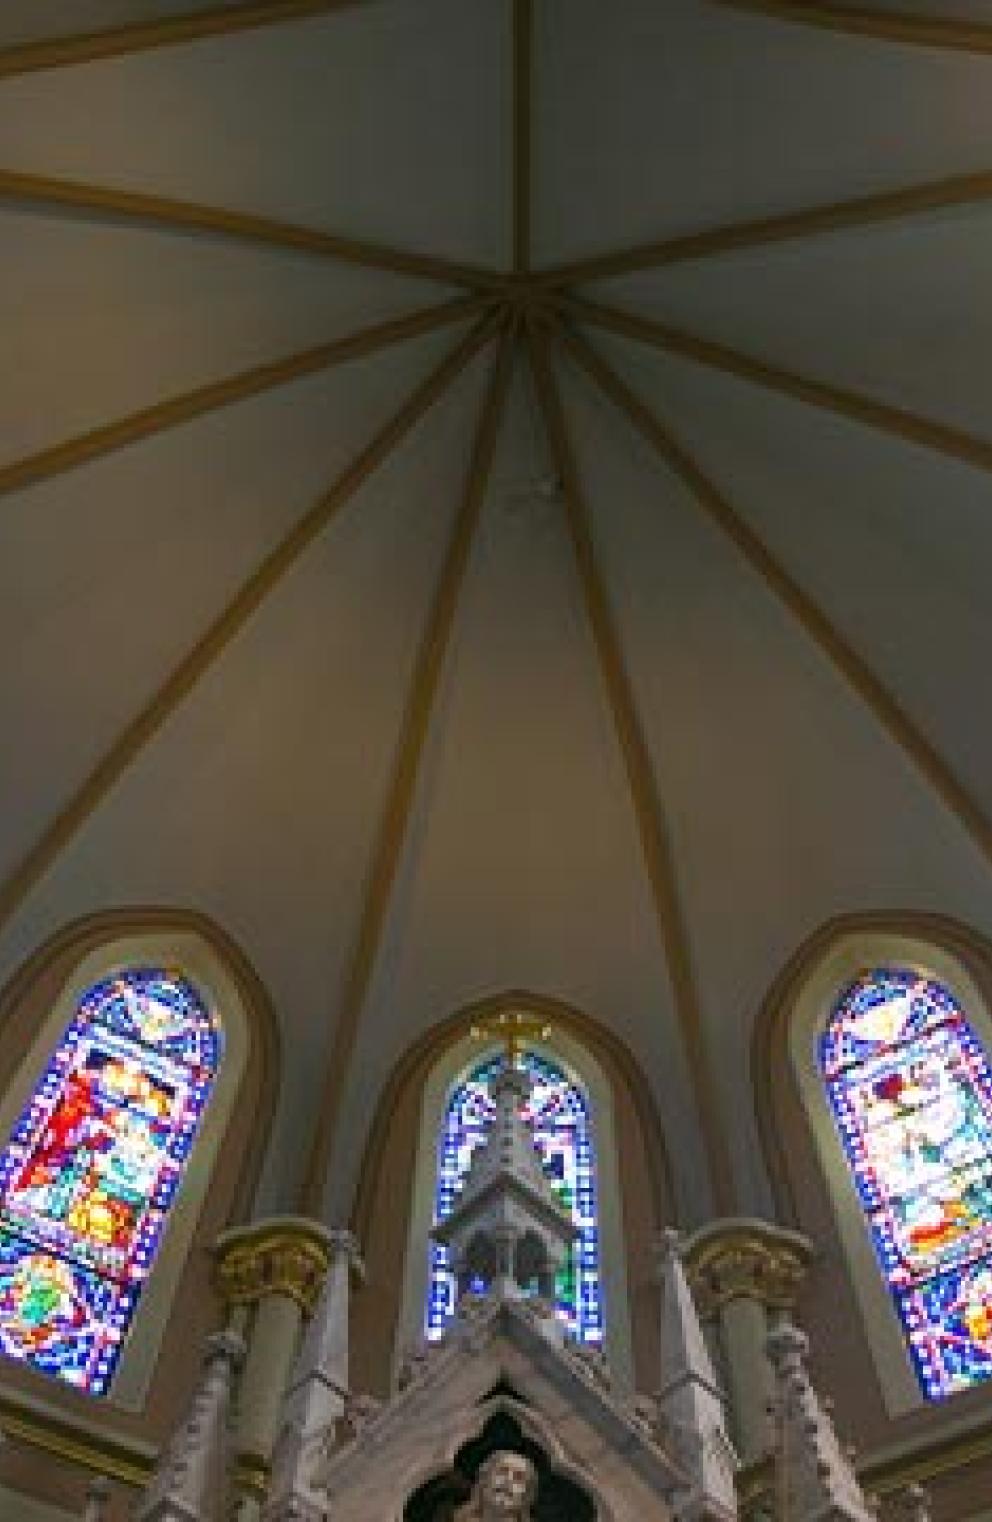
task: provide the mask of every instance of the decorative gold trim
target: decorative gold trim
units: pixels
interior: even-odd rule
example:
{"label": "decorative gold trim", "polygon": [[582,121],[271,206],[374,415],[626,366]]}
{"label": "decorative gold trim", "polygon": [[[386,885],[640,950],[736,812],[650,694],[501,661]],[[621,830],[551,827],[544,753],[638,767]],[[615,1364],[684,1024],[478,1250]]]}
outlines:
{"label": "decorative gold trim", "polygon": [[628,310],[566,295],[560,304],[570,316],[717,371],[737,377],[810,406],[835,413],[861,425],[899,437],[911,443],[946,455],[978,469],[992,473],[992,442],[909,411],[889,405],[864,394],[848,391],[759,359],[735,349],[639,316]]}
{"label": "decorative gold trim", "polygon": [[[509,380],[515,337],[515,322],[503,335],[490,386],[481,413],[461,503],[420,644],[398,736],[393,769],[372,852],[367,887],[342,999],[331,1041],[323,1089],[302,1188],[300,1208],[308,1215],[319,1215],[342,1094],[356,1040],[364,1000],[376,958],[404,842],[432,710],[488,480]],[[505,310],[498,319],[506,326]]]}
{"label": "decorative gold trim", "polygon": [[904,1453],[896,1457],[888,1457],[883,1453],[874,1456],[869,1455],[858,1463],[859,1475],[868,1490],[883,1495],[903,1489],[910,1484],[927,1482],[992,1457],[992,1420],[984,1418],[981,1425],[972,1430],[915,1443]]}
{"label": "decorative gold trim", "polygon": [[628,780],[636,822],[671,981],[706,1150],[715,1207],[720,1214],[734,1213],[735,1186],[703,1024],[689,941],[667,821],[607,593],[596,558],[577,466],[542,329],[528,328],[530,356],[539,402],[564,492],[566,517],[586,610]]}
{"label": "decorative gold trim", "polygon": [[719,1221],[695,1234],[688,1243],[685,1254],[686,1268],[698,1310],[704,1319],[712,1319],[727,1303],[740,1298],[754,1299],[770,1309],[793,1310],[803,1283],[813,1251],[812,1244],[798,1233],[777,1228],[757,1220]]}
{"label": "decorative gold trim", "polygon": [[513,171],[513,262],[515,273],[527,272],[530,262],[531,226],[532,134],[532,94],[533,0],[513,0],[513,128],[512,149]]}
{"label": "decorative gold trim", "polygon": [[210,8],[159,19],[23,44],[0,51],[0,78],[77,65],[108,58],[201,40],[246,30],[278,25],[354,6],[364,0],[256,0],[236,7]]}
{"label": "decorative gold trim", "polygon": [[140,753],[226,649],[273,590],[333,518],[400,443],[491,337],[494,319],[487,315],[449,352],[344,471],[330,489],[264,558],[231,600],[120,735],[0,887],[0,927],[7,923],[33,888]]}
{"label": "decorative gold trim", "polygon": [[0,1428],[7,1437],[72,1464],[103,1474],[136,1490],[146,1484],[152,1472],[154,1460],[150,1453],[119,1438],[94,1434],[70,1421],[45,1412],[33,1411],[7,1392],[0,1394]]}
{"label": "decorative gold trim", "polygon": [[726,224],[555,266],[535,273],[534,285],[549,289],[612,278],[642,270],[700,260],[819,235],[855,229],[947,209],[981,205],[992,200],[992,172],[987,171],[941,179],[774,216]]}
{"label": "decorative gold trim", "polygon": [[478,314],[485,309],[489,298],[476,294],[369,327],[275,361],[268,362],[168,398],[0,468],[0,497],[84,464],[202,416],[330,368],[366,356]]}
{"label": "decorative gold trim", "polygon": [[963,17],[925,15],[921,13],[871,9],[859,5],[823,3],[819,0],[712,0],[724,8],[766,16],[788,23],[906,45],[987,54],[992,53],[992,27]]}
{"label": "decorative gold trim", "polygon": [[585,338],[572,330],[562,328],[562,344],[652,446],[668,467],[684,482],[707,517],[714,522],[845,679],[887,733],[909,757],[948,809],[954,814],[987,860],[992,862],[992,825],[978,804],[890,692],[814,601],[808,596],[754,530],[741,518],[685,449]]}
{"label": "decorative gold trim", "polygon": [[236,1488],[242,1493],[247,1493],[263,1501],[268,1491],[270,1476],[270,1465],[261,1455],[244,1452],[237,1455],[234,1462],[234,1479]]}
{"label": "decorative gold trim", "polygon": [[103,219],[187,234],[192,233],[281,249],[397,274],[415,276],[453,286],[496,292],[504,290],[508,277],[496,272],[369,242],[340,237],[323,231],[256,215],[162,196],[52,177],[0,170],[0,200],[31,206],[41,206]]}
{"label": "decorative gold trim", "polygon": [[307,1316],[312,1313],[325,1278],[330,1258],[331,1245],[327,1231],[315,1223],[301,1219],[282,1218],[222,1235],[215,1247],[215,1285],[227,1306],[250,1305],[271,1295],[280,1294],[294,1300]]}

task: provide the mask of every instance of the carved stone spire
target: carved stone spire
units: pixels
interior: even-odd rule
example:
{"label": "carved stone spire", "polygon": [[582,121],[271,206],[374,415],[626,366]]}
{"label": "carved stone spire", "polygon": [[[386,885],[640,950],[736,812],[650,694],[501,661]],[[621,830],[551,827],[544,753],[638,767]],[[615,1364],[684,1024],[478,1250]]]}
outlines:
{"label": "carved stone spire", "polygon": [[931,1522],[931,1511],[929,1494],[923,1487],[917,1484],[909,1485],[904,1491],[900,1499],[901,1503],[899,1514],[902,1522]]}
{"label": "carved stone spire", "polygon": [[734,1476],[738,1460],[727,1434],[725,1404],[685,1274],[677,1231],[662,1232],[658,1245],[659,1273],[662,1287],[661,1380],[658,1409],[663,1434],[673,1445],[676,1456],[691,1479],[691,1489],[676,1502],[676,1516],[707,1522],[737,1517],[737,1506]]}
{"label": "carved stone spire", "polygon": [[874,1513],[858,1482],[850,1456],[841,1446],[828,1407],[819,1399],[810,1381],[806,1365],[808,1338],[788,1322],[770,1333],[767,1347],[776,1374],[778,1438],[776,1455],[779,1507],[789,1522],[874,1522]]}
{"label": "carved stone spire", "polygon": [[544,1172],[533,1136],[521,1112],[530,1093],[530,1080],[524,1072],[509,1065],[498,1074],[493,1085],[495,1113],[488,1136],[473,1155],[466,1181],[449,1216],[432,1230],[434,1239],[449,1248],[460,1296],[475,1289],[506,1298],[519,1298],[536,1288],[541,1297],[552,1298],[555,1277],[578,1233],[568,1209],[562,1204]]}
{"label": "carved stone spire", "polygon": [[222,1514],[225,1501],[230,1452],[229,1423],[233,1374],[245,1351],[241,1339],[230,1331],[209,1338],[202,1375],[188,1412],[162,1454],[146,1494],[137,1508],[137,1522],[215,1522]]}

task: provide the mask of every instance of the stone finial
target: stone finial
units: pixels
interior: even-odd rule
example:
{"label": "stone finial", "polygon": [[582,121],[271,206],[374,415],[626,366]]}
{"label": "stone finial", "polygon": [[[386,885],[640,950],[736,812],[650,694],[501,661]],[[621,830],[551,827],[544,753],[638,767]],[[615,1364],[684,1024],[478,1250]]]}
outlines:
{"label": "stone finial", "polygon": [[107,1478],[101,1475],[96,1475],[92,1480],[87,1489],[82,1518],[82,1522],[104,1522],[111,1494],[111,1487]]}
{"label": "stone finial", "polygon": [[679,1233],[667,1229],[657,1240],[658,1265],[662,1288],[662,1320],[661,1387],[657,1403],[659,1426],[675,1448],[675,1456],[689,1476],[690,1486],[675,1502],[676,1517],[697,1522],[723,1522],[738,1515],[734,1476],[738,1461],[727,1433],[725,1405],[685,1274]]}
{"label": "stone finial", "polygon": [[337,1228],[327,1232],[326,1238],[332,1257],[338,1257],[347,1260],[352,1275],[361,1282],[364,1282],[366,1275],[365,1265],[358,1239],[349,1229]]}
{"label": "stone finial", "polygon": [[766,1347],[775,1372],[777,1389],[776,1418],[777,1429],[776,1458],[779,1488],[784,1514],[793,1522],[874,1522],[873,1511],[857,1480],[850,1450],[845,1451],[836,1434],[829,1406],[820,1400],[812,1386],[807,1370],[808,1338],[788,1322],[770,1333]]}
{"label": "stone finial", "polygon": [[901,1522],[931,1522],[931,1510],[929,1493],[917,1483],[909,1486],[901,1493],[899,1513]]}
{"label": "stone finial", "polygon": [[214,1522],[225,1502],[229,1459],[229,1421],[233,1375],[244,1354],[242,1338],[228,1331],[208,1339],[202,1374],[187,1414],[164,1449],[146,1493],[136,1511],[137,1522]]}

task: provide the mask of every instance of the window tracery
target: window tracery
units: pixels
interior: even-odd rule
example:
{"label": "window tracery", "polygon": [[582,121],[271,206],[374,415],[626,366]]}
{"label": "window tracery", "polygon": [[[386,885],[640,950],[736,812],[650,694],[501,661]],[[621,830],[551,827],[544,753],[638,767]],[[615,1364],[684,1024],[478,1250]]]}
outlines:
{"label": "window tracery", "polygon": [[992,1377],[992,1070],[959,1003],[944,984],[911,968],[890,966],[864,973],[844,990],[820,1039],[819,1058],[828,1098],[876,1252],[924,1395],[936,1401]]}
{"label": "window tracery", "polygon": [[[579,1342],[601,1344],[604,1335],[595,1158],[588,1100],[584,1091],[556,1062],[530,1049],[521,1050],[516,1061],[532,1079],[532,1091],[522,1115],[532,1129],[545,1171],[562,1200],[570,1207],[579,1235],[563,1271],[556,1277],[556,1312]],[[465,1178],[474,1150],[484,1140],[495,1109],[491,1094],[493,1081],[507,1059],[500,1054],[480,1062],[455,1086],[444,1113],[439,1140],[434,1222],[447,1218]],[[430,1340],[440,1338],[455,1307],[456,1285],[448,1266],[448,1250],[438,1244],[431,1244],[426,1333]]]}
{"label": "window tracery", "polygon": [[222,1055],[219,1025],[194,986],[178,973],[155,966],[127,968],[93,984],[84,994],[0,1156],[0,1349],[8,1356],[95,1396],[106,1392],[161,1239],[169,1209],[178,1191]]}

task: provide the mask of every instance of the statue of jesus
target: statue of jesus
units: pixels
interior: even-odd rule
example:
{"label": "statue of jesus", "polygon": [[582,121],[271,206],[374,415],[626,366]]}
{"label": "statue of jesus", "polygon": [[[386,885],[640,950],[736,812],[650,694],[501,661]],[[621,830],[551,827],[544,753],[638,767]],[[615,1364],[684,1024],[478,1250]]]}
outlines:
{"label": "statue of jesus", "polygon": [[525,1455],[511,1450],[497,1450],[488,1457],[480,1468],[471,1500],[456,1514],[458,1522],[531,1522],[532,1506],[537,1494],[538,1476],[533,1464]]}

